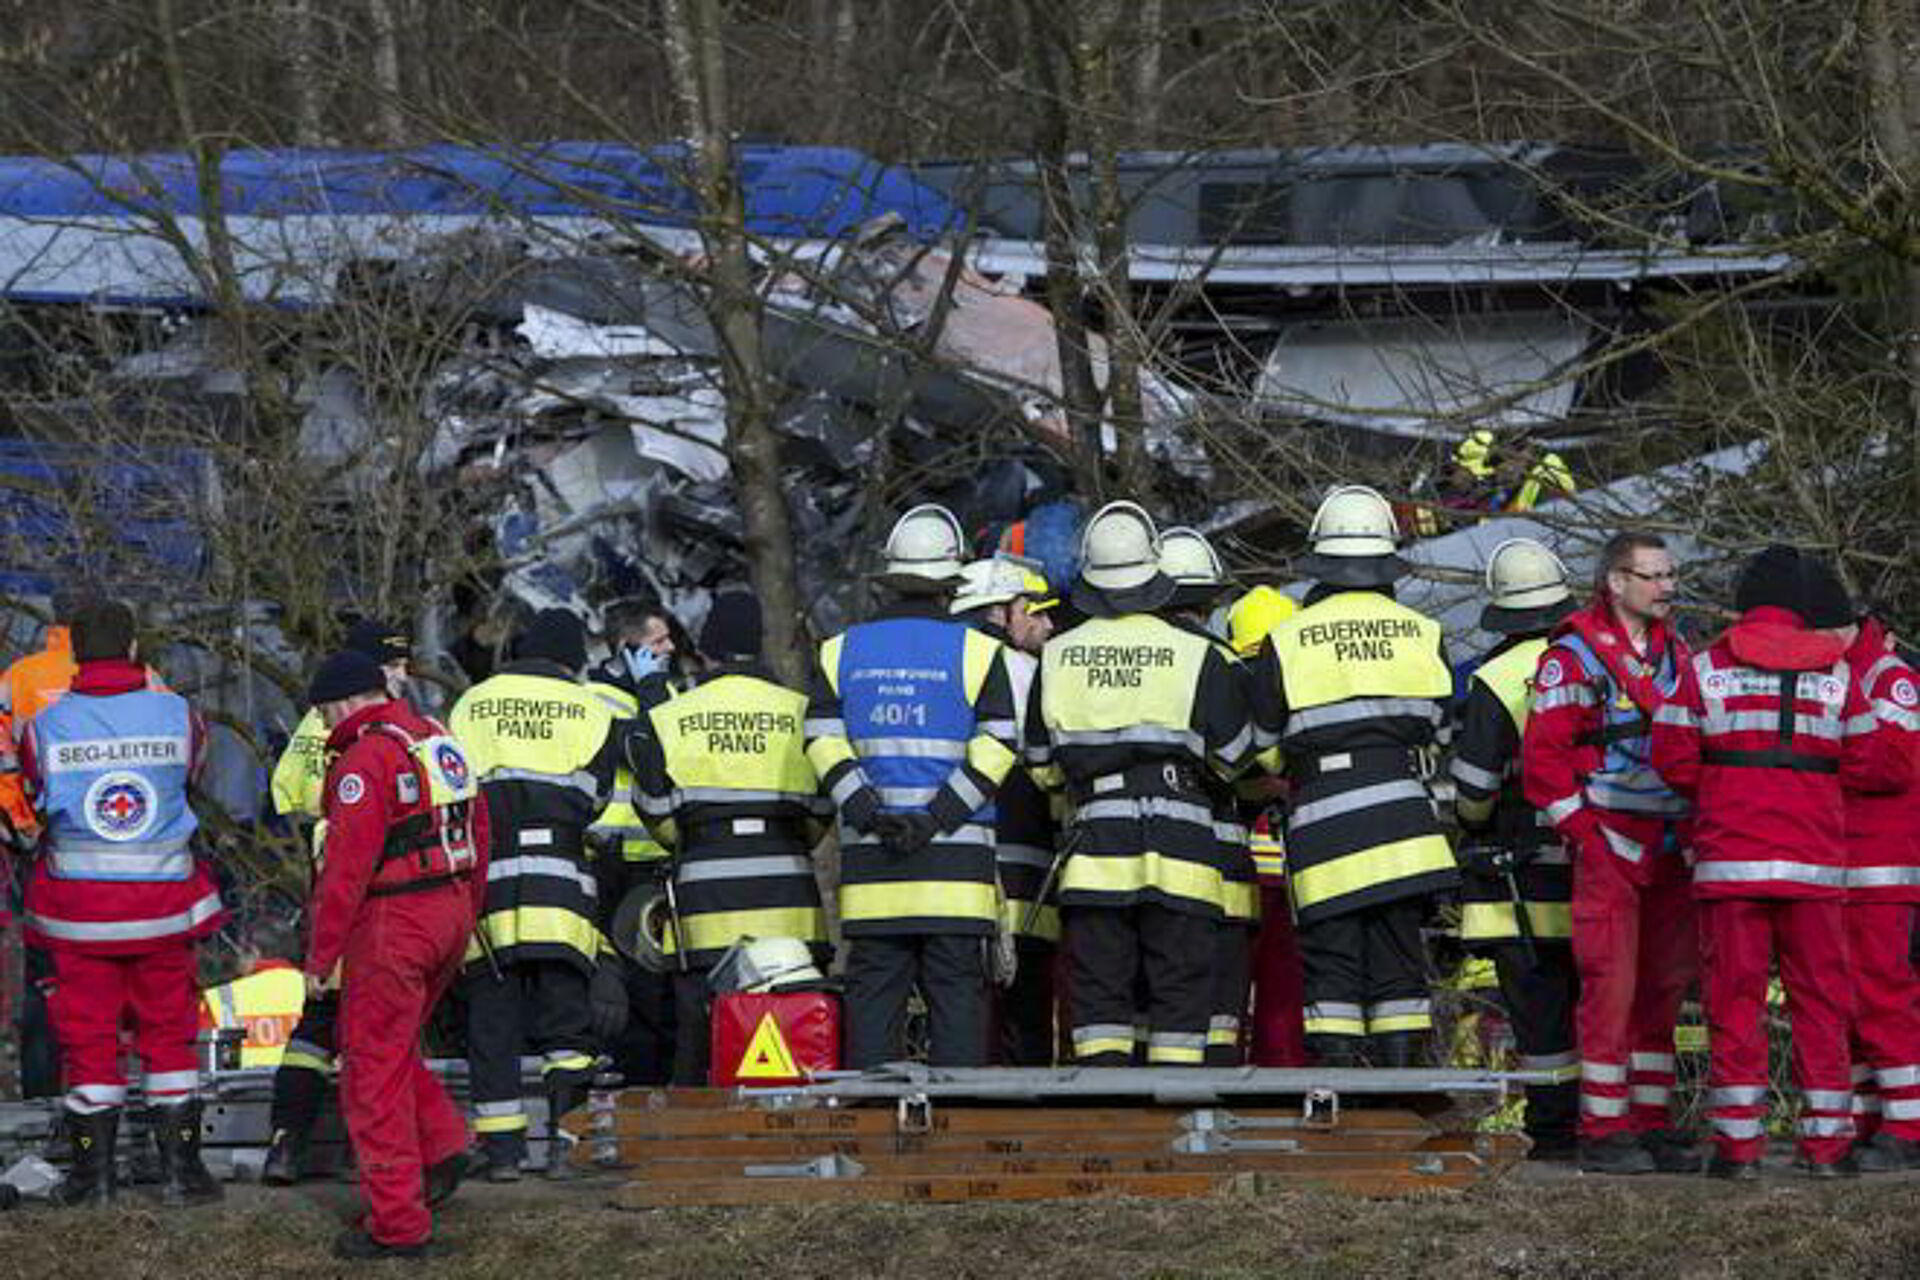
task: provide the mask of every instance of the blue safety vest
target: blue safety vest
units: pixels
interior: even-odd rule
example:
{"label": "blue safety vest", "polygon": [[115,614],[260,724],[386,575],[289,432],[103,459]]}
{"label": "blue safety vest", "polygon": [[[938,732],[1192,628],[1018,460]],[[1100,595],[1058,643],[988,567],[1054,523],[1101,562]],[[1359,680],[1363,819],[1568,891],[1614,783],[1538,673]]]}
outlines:
{"label": "blue safety vest", "polygon": [[47,827],[49,871],[55,878],[153,883],[185,881],[193,870],[189,842],[198,824],[186,800],[191,746],[190,714],[186,699],[167,691],[146,689],[108,696],[68,695],[35,717],[32,727]]}
{"label": "blue safety vest", "polygon": [[[1625,691],[1618,687],[1608,667],[1578,633],[1571,632],[1556,639],[1555,644],[1572,652],[1580,661],[1586,682],[1593,688],[1603,710],[1603,726],[1599,736],[1603,754],[1601,769],[1586,779],[1585,794],[1589,802],[1605,810],[1654,816],[1672,816],[1687,813],[1690,804],[1667,785],[1651,764],[1651,719]],[[1663,649],[1652,680],[1661,697],[1672,697],[1681,677],[1671,644]]]}
{"label": "blue safety vest", "polygon": [[965,685],[965,650],[969,629],[965,624],[936,619],[899,618],[857,625],[845,633],[840,658],[838,684],[846,733],[885,809],[893,811],[924,810],[965,755],[975,728],[975,716]]}

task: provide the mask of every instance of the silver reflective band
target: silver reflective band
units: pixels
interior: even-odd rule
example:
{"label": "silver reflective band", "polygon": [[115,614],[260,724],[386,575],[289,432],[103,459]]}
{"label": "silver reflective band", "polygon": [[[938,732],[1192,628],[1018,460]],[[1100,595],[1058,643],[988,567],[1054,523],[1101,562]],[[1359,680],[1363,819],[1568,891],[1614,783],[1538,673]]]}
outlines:
{"label": "silver reflective band", "polygon": [[1629,1088],[1629,1100],[1631,1104],[1639,1106],[1667,1106],[1670,1102],[1674,1090],[1665,1086],[1653,1085],[1634,1085]]}
{"label": "silver reflective band", "polygon": [[[1780,717],[1775,711],[1718,712],[1710,707],[1701,722],[1703,731],[1711,736],[1735,732],[1756,732],[1772,734],[1779,729]],[[1796,714],[1794,718],[1794,733],[1799,736],[1833,740],[1841,736],[1840,722],[1834,717]]]}
{"label": "silver reflective band", "polygon": [[1308,1020],[1346,1020],[1361,1021],[1365,1018],[1361,1005],[1346,1002],[1320,1001],[1306,1006],[1304,1017]]}
{"label": "silver reflective band", "polygon": [[1087,1024],[1087,1025],[1073,1027],[1071,1039],[1077,1045],[1096,1040],[1133,1040],[1135,1030],[1131,1024]]}
{"label": "silver reflective band", "polygon": [[1369,1021],[1378,1020],[1395,1017],[1418,1016],[1428,1016],[1431,1012],[1431,1000],[1424,999],[1404,999],[1378,1002],[1367,1007],[1367,1016]]}
{"label": "silver reflective band", "polygon": [[862,758],[884,757],[959,761],[966,757],[966,742],[956,740],[929,738],[888,737],[854,738],[854,745]]}
{"label": "silver reflective band", "polygon": [[1438,702],[1427,699],[1397,698],[1356,698],[1321,706],[1307,708],[1290,712],[1281,737],[1289,739],[1314,729],[1366,720],[1390,718],[1411,718],[1437,725],[1443,720],[1443,712]]}
{"label": "silver reflective band", "polygon": [[1204,1033],[1157,1032],[1150,1032],[1148,1042],[1150,1047],[1183,1048],[1201,1049],[1205,1047],[1206,1037]]}
{"label": "silver reflective band", "polygon": [[1582,1093],[1580,1099],[1580,1109],[1587,1114],[1600,1117],[1619,1117],[1627,1114],[1629,1106],[1627,1099]]}
{"label": "silver reflective band", "polygon": [[1075,820],[1084,822],[1105,820],[1144,821],[1157,818],[1188,822],[1205,826],[1211,831],[1213,823],[1212,811],[1208,807],[1185,801],[1150,796],[1137,799],[1104,799],[1087,802],[1076,809]]}
{"label": "silver reflective band", "polygon": [[524,877],[539,877],[566,881],[573,884],[589,897],[597,897],[597,884],[593,877],[577,864],[567,858],[529,855],[517,855],[489,862],[487,874],[488,883]]}
{"label": "silver reflective band", "polygon": [[144,1091],[150,1095],[158,1093],[173,1094],[196,1091],[199,1085],[199,1073],[197,1069],[157,1073],[145,1073],[142,1083]]}
{"label": "silver reflective band", "polygon": [[1520,1055],[1520,1065],[1523,1070],[1545,1071],[1566,1068],[1577,1068],[1579,1064],[1577,1052],[1572,1050],[1562,1053],[1539,1055]]}
{"label": "silver reflective band", "polygon": [[1761,1105],[1767,1101],[1768,1089],[1764,1086],[1719,1086],[1708,1089],[1706,1105],[1710,1107],[1740,1107]]}
{"label": "silver reflective band", "polygon": [[520,1099],[502,1101],[478,1102],[473,1103],[473,1115],[484,1118],[509,1117],[523,1114],[524,1108]]}
{"label": "silver reflective band", "polygon": [[1556,709],[1566,705],[1589,706],[1595,705],[1595,698],[1591,689],[1584,683],[1563,685],[1537,693],[1533,700],[1531,710],[1535,713]]}
{"label": "silver reflective band", "polygon": [[1637,769],[1592,777],[1585,787],[1586,798],[1598,807],[1620,812],[1655,815],[1683,814],[1689,807],[1688,802],[1671,791],[1655,772],[1649,769]]}
{"label": "silver reflective band", "polygon": [[217,915],[222,910],[219,895],[215,892],[203,897],[187,910],[170,916],[130,921],[104,922],[69,921],[28,913],[26,919],[33,930],[51,938],[67,941],[135,941],[165,937],[194,928]]}
{"label": "silver reflective band", "polygon": [[1216,755],[1223,760],[1238,761],[1254,744],[1254,732],[1249,724],[1243,727],[1235,736],[1217,750]]}
{"label": "silver reflective band", "polygon": [[[1802,1117],[1798,1122],[1797,1129],[1802,1136],[1813,1137],[1838,1137],[1851,1135],[1853,1131],[1853,1122],[1851,1117]],[[1891,1105],[1887,1112],[1889,1120],[1901,1118],[1892,1114]]]}
{"label": "silver reflective band", "polygon": [[808,739],[827,737],[845,738],[846,734],[843,719],[836,718],[810,718],[804,721],[803,734]]}
{"label": "silver reflective band", "polygon": [[1423,785],[1409,778],[1371,784],[1295,806],[1290,816],[1289,830],[1294,831],[1314,823],[1401,801],[1430,802],[1430,796]]}
{"label": "silver reflective band", "polygon": [[1715,1134],[1734,1140],[1748,1140],[1760,1138],[1763,1134],[1763,1127],[1761,1121],[1754,1119],[1714,1116],[1711,1120],[1711,1126]]}
{"label": "silver reflective band", "polygon": [[866,785],[864,774],[856,767],[848,767],[832,785],[829,790],[830,797],[838,805],[843,806]]}
{"label": "silver reflective band", "polygon": [[1846,885],[1850,888],[1910,887],[1920,886],[1920,867],[1881,866],[1873,867],[1850,866],[1846,873]]}
{"label": "silver reflective band", "polygon": [[979,810],[986,805],[988,797],[972,779],[969,775],[962,770],[956,769],[948,778],[946,785],[953,794],[959,798],[966,810],[970,812]]}
{"label": "silver reflective band", "polygon": [[1845,737],[1862,736],[1874,732],[1877,726],[1876,717],[1870,709],[1868,713],[1850,718],[1842,723],[1841,732]]}
{"label": "silver reflective band", "polygon": [[1503,775],[1480,767],[1456,755],[1450,765],[1450,774],[1457,782],[1484,792],[1498,791],[1504,780]]}
{"label": "silver reflective band", "polygon": [[1600,1084],[1625,1084],[1627,1080],[1627,1069],[1624,1065],[1583,1060],[1581,1064],[1582,1080]]}
{"label": "silver reflective band", "polygon": [[1838,888],[1847,884],[1847,868],[1839,866],[1826,866],[1783,860],[1755,860],[1751,861],[1701,861],[1694,868],[1694,883],[1752,883],[1783,882]]}
{"label": "silver reflective band", "polygon": [[1875,700],[1872,705],[1874,715],[1880,721],[1905,731],[1920,730],[1920,714],[1887,700]]}
{"label": "silver reflective band", "polygon": [[1030,867],[1043,870],[1050,867],[1054,856],[1051,850],[1029,845],[1004,843],[997,846],[997,859],[1001,864]]}
{"label": "silver reflective band", "polygon": [[1883,1099],[1883,1114],[1890,1120],[1905,1120],[1920,1119],[1920,1099],[1902,1098],[1902,1099]]}
{"label": "silver reflective band", "polygon": [[882,804],[888,806],[898,808],[925,808],[939,791],[937,787],[876,786],[875,790]]}
{"label": "silver reflective band", "polygon": [[1682,704],[1673,702],[1665,702],[1657,709],[1653,718],[1654,723],[1682,727],[1691,727],[1695,722],[1695,718],[1689,708]]}
{"label": "silver reflective band", "polygon": [[179,881],[188,878],[192,869],[192,858],[184,839],[159,846],[125,846],[112,850],[75,849],[69,846],[56,846],[48,852],[49,869],[55,877],[66,879]]}
{"label": "silver reflective band", "polygon": [[1212,1015],[1209,1020],[1209,1030],[1221,1032],[1237,1032],[1240,1024],[1240,1019],[1232,1015]]}
{"label": "silver reflective band", "polygon": [[555,832],[550,827],[522,828],[517,834],[516,841],[519,846],[525,848],[553,847]]}
{"label": "silver reflective band", "polygon": [[1647,1052],[1634,1052],[1629,1055],[1629,1068],[1636,1072],[1661,1073],[1672,1074],[1676,1067],[1676,1057],[1672,1054]]}
{"label": "silver reflective band", "polygon": [[576,771],[565,773],[553,773],[517,768],[498,768],[482,777],[482,782],[520,782],[557,787],[581,792],[596,799],[600,796],[600,787],[596,778],[590,773],[583,771]]}
{"label": "silver reflective band", "polygon": [[809,794],[763,789],[739,789],[715,787],[687,787],[675,792],[677,804],[711,803],[716,804],[753,804],[790,802],[805,806],[812,798]]}
{"label": "silver reflective band", "polygon": [[975,726],[976,734],[985,734],[1001,740],[1015,740],[1018,736],[1018,727],[1012,719],[992,719],[977,722]]}
{"label": "silver reflective band", "polygon": [[1645,854],[1644,846],[1609,827],[1602,826],[1602,834],[1611,851],[1629,862],[1638,863]]}
{"label": "silver reflective band", "polygon": [[1818,1090],[1808,1089],[1801,1093],[1807,1108],[1820,1111],[1844,1111],[1849,1109],[1852,1095],[1851,1090]]}
{"label": "silver reflective band", "polygon": [[1144,744],[1182,746],[1198,757],[1206,752],[1202,735],[1191,730],[1146,724],[1139,724],[1122,729],[1104,730],[1076,730],[1054,729],[1051,735],[1057,748]]}
{"label": "silver reflective band", "polygon": [[1557,825],[1580,810],[1584,804],[1583,796],[1576,792],[1548,804],[1542,811],[1551,822]]}
{"label": "silver reflective band", "polygon": [[785,876],[811,876],[812,867],[809,859],[803,856],[790,855],[708,859],[685,862],[679,868],[677,879],[680,884]]}
{"label": "silver reflective band", "polygon": [[1920,1085],[1920,1065],[1906,1066],[1880,1069],[1869,1073],[1882,1089],[1912,1088]]}

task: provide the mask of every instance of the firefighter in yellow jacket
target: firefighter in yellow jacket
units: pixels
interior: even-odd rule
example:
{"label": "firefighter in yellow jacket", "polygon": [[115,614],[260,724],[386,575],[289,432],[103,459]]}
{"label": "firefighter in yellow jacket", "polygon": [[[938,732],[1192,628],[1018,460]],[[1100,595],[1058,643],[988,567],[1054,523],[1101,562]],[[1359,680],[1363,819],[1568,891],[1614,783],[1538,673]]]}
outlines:
{"label": "firefighter in yellow jacket", "polygon": [[824,972],[830,959],[825,917],[810,855],[831,811],[805,753],[806,696],[780,686],[761,663],[763,625],[758,600],[744,591],[718,594],[701,631],[700,649],[710,665],[692,689],[652,708],[643,731],[629,737],[627,751],[636,785],[635,803],[656,835],[673,850],[674,922],[667,941],[673,954],[676,1019],[673,1083],[684,1086],[706,1085],[709,1071],[709,973],[730,946],[746,939],[792,938],[808,945],[816,967]]}
{"label": "firefighter in yellow jacket", "polygon": [[[587,659],[585,627],[575,615],[557,608],[539,613],[515,640],[513,661],[463,694],[451,711],[450,730],[466,752],[486,797],[491,834],[487,893],[464,979],[473,1119],[491,1181],[514,1181],[526,1152],[527,1119],[522,1100],[520,1058],[524,1052],[540,1056],[550,1116],[557,1117],[584,1102],[600,1044],[617,1036],[627,1016],[626,991],[598,925],[597,888],[588,859],[584,832],[608,801],[628,726],[580,681]],[[548,1177],[569,1176],[564,1143],[556,1138],[549,1146]]]}
{"label": "firefighter in yellow jacket", "polygon": [[1097,511],[1082,534],[1081,571],[1071,601],[1088,619],[1048,641],[1028,704],[1028,749],[1038,777],[1067,788],[1072,816],[1060,886],[1068,964],[1069,1021],[1076,1062],[1093,1066],[1126,1066],[1134,1053],[1136,994],[1144,987],[1150,1065],[1201,1066],[1213,1007],[1216,947],[1228,890],[1228,871],[1215,827],[1214,792],[1250,755],[1253,743],[1243,671],[1214,638],[1157,615],[1172,599],[1175,585],[1159,568],[1160,538],[1151,518],[1136,504],[1119,501]]}
{"label": "firefighter in yellow jacket", "polygon": [[1503,638],[1471,677],[1449,771],[1456,788],[1456,813],[1471,840],[1462,850],[1462,941],[1471,951],[1492,957],[1523,1070],[1548,1073],[1553,1083],[1527,1086],[1525,1129],[1532,1142],[1531,1159],[1569,1159],[1574,1154],[1579,1070],[1573,1023],[1577,978],[1571,951],[1571,868],[1569,855],[1545,816],[1525,800],[1521,784],[1521,745],[1529,710],[1534,675],[1553,627],[1576,607],[1561,563],[1543,546],[1527,539],[1511,539],[1496,547],[1485,570],[1489,601],[1481,616],[1481,628]]}
{"label": "firefighter in yellow jacket", "polygon": [[962,580],[963,535],[952,514],[931,503],[905,512],[889,535],[881,584],[893,594],[875,617],[822,644],[807,717],[808,754],[839,813],[841,845],[840,921],[847,940],[845,1030],[847,1064],[862,1069],[901,1057],[909,993],[918,985],[927,1004],[932,1064],[977,1067],[987,1061],[990,1018],[988,948],[998,922],[994,830],[983,814],[1015,760],[1014,700],[1001,643],[949,616],[949,599]]}
{"label": "firefighter in yellow jacket", "polygon": [[1422,755],[1434,745],[1453,687],[1437,623],[1394,600],[1391,586],[1409,567],[1396,553],[1398,531],[1387,502],[1371,489],[1351,485],[1334,490],[1315,512],[1305,568],[1316,581],[1300,611],[1276,625],[1254,665],[1254,689],[1261,730],[1278,738],[1268,763],[1284,769],[1294,786],[1285,843],[1305,969],[1308,1052],[1324,1065],[1412,1066],[1421,1064],[1432,1024],[1421,925],[1431,896],[1457,884],[1456,864],[1422,777]]}

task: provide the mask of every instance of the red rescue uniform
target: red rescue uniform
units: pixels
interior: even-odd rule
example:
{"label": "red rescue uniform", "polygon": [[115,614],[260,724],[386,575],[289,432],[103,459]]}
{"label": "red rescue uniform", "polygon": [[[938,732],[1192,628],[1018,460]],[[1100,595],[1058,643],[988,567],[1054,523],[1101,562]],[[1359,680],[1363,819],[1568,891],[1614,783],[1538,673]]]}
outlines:
{"label": "red rescue uniform", "polygon": [[431,1238],[431,1216],[424,1201],[423,1169],[465,1151],[465,1121],[420,1056],[420,1034],[438,999],[457,974],[486,884],[486,813],[464,755],[440,726],[393,700],[359,710],[332,729],[327,745],[335,755],[323,791],[327,855],[314,896],[305,968],[310,977],[323,978],[344,961],[339,1025],[342,1111],[360,1167],[370,1237],[385,1245],[414,1245]]}
{"label": "red rescue uniform", "polygon": [[[25,940],[52,953],[57,984],[49,1011],[60,1046],[70,1109],[83,1112],[122,1105],[126,1097],[119,1038],[123,1015],[130,1013],[147,1101],[163,1105],[188,1100],[197,1094],[199,1072],[194,1050],[199,1005],[193,943],[217,930],[227,919],[212,874],[202,862],[183,851],[179,878],[159,879],[55,871],[61,837],[56,833],[32,870],[26,889]],[[160,688],[145,667],[124,659],[82,663],[71,683],[70,696],[98,703],[97,719],[113,723],[119,696]],[[28,793],[43,807],[52,802],[45,737],[31,722],[19,742],[21,768]],[[197,773],[204,751],[206,730],[198,715],[186,711],[186,777]],[[184,804],[184,792],[169,798],[135,786],[125,796],[157,811]]]}
{"label": "red rescue uniform", "polygon": [[1522,744],[1522,777],[1526,801],[1546,815],[1573,853],[1572,944],[1579,985],[1574,1027],[1581,1058],[1579,1138],[1590,1141],[1627,1131],[1645,1133],[1667,1128],[1674,1083],[1673,1025],[1681,1002],[1698,969],[1694,914],[1685,860],[1687,804],[1664,785],[1652,768],[1648,739],[1654,712],[1677,688],[1688,655],[1684,643],[1663,622],[1650,625],[1643,648],[1636,651],[1604,592],[1592,605],[1561,622],[1538,666]]}
{"label": "red rescue uniform", "polygon": [[1798,1128],[1800,1153],[1811,1164],[1830,1164],[1845,1158],[1853,1137],[1847,1042],[1849,987],[1844,909],[1847,857],[1842,779],[1875,789],[1888,784],[1890,770],[1870,707],[1837,639],[1810,631],[1789,610],[1758,606],[1692,662],[1679,697],[1659,709],[1653,736],[1654,760],[1662,775],[1696,802],[1695,898],[1699,899],[1705,1006],[1712,1041],[1708,1107],[1716,1147],[1724,1161],[1747,1164],[1762,1157],[1769,1090],[1766,1003],[1771,963],[1777,954],[1792,1025],[1792,1068],[1803,1102]]}
{"label": "red rescue uniform", "polygon": [[1916,903],[1920,903],[1920,792],[1910,774],[1920,768],[1920,676],[1890,650],[1886,631],[1878,622],[1867,620],[1845,657],[1850,668],[1861,673],[1860,682],[1894,757],[1908,760],[1910,776],[1903,790],[1878,792],[1849,788],[1846,794],[1846,831],[1848,862],[1846,914],[1853,996],[1852,1053],[1856,1131],[1864,1139],[1883,1127],[1897,1138],[1920,1141],[1920,981],[1909,955]]}

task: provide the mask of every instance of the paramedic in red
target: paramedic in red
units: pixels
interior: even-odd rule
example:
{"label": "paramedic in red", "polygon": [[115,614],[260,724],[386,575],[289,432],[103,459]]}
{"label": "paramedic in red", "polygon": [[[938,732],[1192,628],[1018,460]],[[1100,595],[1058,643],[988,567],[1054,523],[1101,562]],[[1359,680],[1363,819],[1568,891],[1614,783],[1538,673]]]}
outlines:
{"label": "paramedic in red", "polygon": [[71,633],[77,668],[66,695],[35,716],[19,743],[23,781],[45,825],[45,848],[26,885],[25,939],[51,953],[57,985],[50,1010],[68,1085],[65,1107],[75,1150],[74,1167],[53,1196],[58,1204],[105,1204],[116,1196],[114,1160],[119,1116],[127,1097],[118,1038],[124,1018],[130,1021],[160,1161],[162,1203],[175,1206],[220,1199],[221,1189],[200,1160],[199,1070],[194,1048],[199,1019],[193,943],[217,930],[226,918],[213,877],[191,850],[196,821],[188,802],[188,783],[203,760],[205,726],[183,697],[161,689],[136,658],[135,616],[123,603],[93,600],[76,610]]}
{"label": "paramedic in red", "polygon": [[1698,969],[1693,907],[1685,857],[1687,805],[1652,769],[1649,739],[1654,712],[1676,691],[1689,654],[1669,623],[1677,580],[1673,560],[1659,537],[1630,531],[1613,536],[1600,552],[1594,600],[1558,624],[1539,663],[1522,745],[1525,799],[1549,820],[1573,853],[1572,943],[1579,984],[1574,1026],[1581,1058],[1579,1155],[1582,1171],[1617,1174],[1699,1171],[1699,1153],[1672,1129],[1669,1118],[1674,1081],[1673,1025],[1681,1002]]}
{"label": "paramedic in red", "polygon": [[314,896],[305,967],[310,992],[324,988],[339,968],[343,1115],[361,1171],[361,1188],[368,1207],[364,1227],[337,1237],[333,1252],[343,1258],[417,1257],[427,1253],[432,1233],[430,1207],[452,1194],[465,1162],[465,1120],[420,1058],[422,1027],[461,964],[485,886],[487,837],[484,804],[464,755],[442,727],[389,696],[381,668],[365,654],[347,651],[325,660],[308,693],[329,731],[327,750],[334,756],[323,787],[327,856]]}
{"label": "paramedic in red", "polygon": [[1692,663],[1679,696],[1658,711],[1653,736],[1655,767],[1696,804],[1694,891],[1699,904],[1704,1000],[1711,1045],[1708,1108],[1715,1150],[1709,1174],[1732,1179],[1756,1178],[1764,1148],[1769,1087],[1766,1001],[1771,963],[1777,954],[1792,1027],[1792,1068],[1803,1103],[1798,1125],[1800,1166],[1818,1178],[1854,1174],[1848,1035],[1849,983],[1844,906],[1847,860],[1843,782],[1879,789],[1901,780],[1857,676],[1845,660],[1846,639],[1812,628],[1848,624],[1849,609],[1829,618],[1819,606],[1830,572],[1792,548],[1774,544],[1749,561],[1736,588],[1737,622]]}
{"label": "paramedic in red", "polygon": [[[1848,851],[1847,916],[1853,1003],[1853,1076],[1857,1142],[1854,1150],[1862,1172],[1883,1172],[1920,1167],[1920,976],[1908,956],[1916,903],[1920,903],[1920,787],[1911,777],[1905,789],[1889,793],[1848,788],[1846,822]],[[1904,758],[1912,770],[1920,770],[1920,675],[1894,651],[1893,639],[1880,619],[1867,615],[1855,626],[1845,660],[1856,673],[1896,759]]]}

